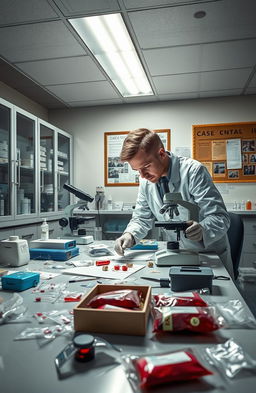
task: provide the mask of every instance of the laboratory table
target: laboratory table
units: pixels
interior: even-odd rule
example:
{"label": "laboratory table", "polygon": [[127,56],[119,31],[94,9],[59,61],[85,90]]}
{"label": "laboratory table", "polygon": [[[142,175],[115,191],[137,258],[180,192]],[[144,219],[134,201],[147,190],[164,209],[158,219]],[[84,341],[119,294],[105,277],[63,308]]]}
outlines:
{"label": "laboratory table", "polygon": [[[59,337],[43,346],[39,346],[36,340],[13,341],[15,337],[26,327],[39,326],[37,321],[32,318],[32,323],[17,323],[0,325],[0,392],[5,393],[17,393],[21,391],[25,393],[78,393],[82,392],[97,393],[131,393],[132,389],[126,377],[121,364],[117,362],[118,353],[113,351],[99,352],[94,361],[87,363],[74,362],[71,368],[61,375],[57,374],[54,362],[55,357],[67,344],[70,340],[66,337]],[[152,332],[152,322],[150,318],[146,336],[133,336],[96,334],[122,349],[123,354],[148,354],[171,351],[190,347],[203,348],[220,343],[224,343],[227,339],[232,338],[241,345],[243,349],[256,359],[256,329],[222,329],[206,335],[198,334],[164,334],[157,340]],[[153,389],[158,393],[173,392],[177,393],[220,392],[237,392],[255,393],[256,375],[227,381],[217,373],[192,382],[176,383]],[[249,314],[251,313],[233,282],[216,280],[214,283],[212,295],[209,295],[209,299],[216,302],[234,299],[241,299]],[[19,293],[23,298],[29,314],[51,310],[73,308],[75,303],[38,303],[34,301],[35,296],[32,288]],[[145,262],[141,261],[146,267],[126,279],[130,285],[152,285],[153,293],[167,293],[169,288],[155,288],[154,283],[140,279],[140,276],[152,276],[152,269],[146,266]],[[202,256],[202,264],[212,267],[215,275],[229,275],[217,257],[211,257]],[[57,270],[44,264],[44,261],[30,261],[29,265],[12,270],[36,270],[56,272]],[[168,277],[169,267],[155,267],[153,277]],[[78,260],[92,259],[88,254],[88,246],[80,246],[80,255],[74,258]],[[82,282],[69,284],[73,290],[87,292],[90,288],[82,286]],[[51,280],[55,282],[64,282],[70,279],[69,275],[62,274]],[[6,299],[12,296],[12,292],[0,291],[0,296]],[[108,246],[113,247],[113,241],[104,241]],[[67,268],[66,262],[54,262],[58,265],[62,264]],[[103,280],[105,284],[111,280]],[[160,243],[161,248],[166,244]]]}

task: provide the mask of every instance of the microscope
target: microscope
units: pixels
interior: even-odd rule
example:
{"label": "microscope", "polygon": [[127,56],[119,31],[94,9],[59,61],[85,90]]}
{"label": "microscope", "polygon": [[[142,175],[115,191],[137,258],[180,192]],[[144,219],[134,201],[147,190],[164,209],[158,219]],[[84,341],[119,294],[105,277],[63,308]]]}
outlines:
{"label": "microscope", "polygon": [[183,200],[181,193],[170,193],[167,181],[163,182],[160,178],[160,183],[163,194],[163,205],[159,212],[162,214],[166,213],[169,215],[170,221],[155,221],[155,227],[163,227],[168,230],[173,230],[177,235],[177,241],[167,241],[167,249],[157,251],[155,254],[155,261],[157,266],[191,265],[200,265],[198,252],[186,249],[180,249],[179,243],[181,231],[185,232],[188,225],[186,221],[177,221],[173,220],[175,214],[177,217],[179,214],[178,205],[182,206],[188,210],[189,214],[189,220],[198,221],[199,219],[199,207],[192,203]]}
{"label": "microscope", "polygon": [[[77,203],[73,204],[67,206],[64,210],[65,217],[62,217],[59,221],[59,223],[62,228],[63,229],[69,226],[69,228],[64,235],[65,238],[75,238],[77,244],[88,244],[93,241],[92,236],[86,236],[86,229],[81,227],[84,223],[90,219],[95,217],[83,217],[78,215],[74,215],[73,213],[75,209],[83,211],[85,210],[89,210],[88,206],[88,202],[92,202],[94,199],[88,194],[81,190],[80,190],[73,186],[68,184],[64,184],[63,187],[65,189],[76,196],[76,197],[80,198]],[[91,242],[85,238],[90,238],[88,237],[92,238]]]}

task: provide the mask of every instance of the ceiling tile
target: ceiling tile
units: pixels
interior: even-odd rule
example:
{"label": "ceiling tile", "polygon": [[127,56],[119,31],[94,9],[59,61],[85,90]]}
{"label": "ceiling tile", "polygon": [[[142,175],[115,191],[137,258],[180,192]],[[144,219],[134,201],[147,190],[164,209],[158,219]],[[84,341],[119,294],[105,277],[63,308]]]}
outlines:
{"label": "ceiling tile", "polygon": [[116,11],[120,10],[120,8],[117,0],[95,0],[91,1],[79,0],[55,0],[56,3],[65,16],[69,16],[82,13],[92,13],[103,12]]}
{"label": "ceiling tile", "polygon": [[58,16],[46,0],[0,0],[0,25],[4,25],[25,22],[36,21],[54,18]]}
{"label": "ceiling tile", "polygon": [[107,99],[118,98],[118,95],[110,84],[106,81],[100,81],[96,82],[92,82],[72,84],[61,85],[51,86],[47,87],[47,89],[66,102],[78,101],[93,100],[100,100]]}
{"label": "ceiling tile", "polygon": [[11,62],[17,62],[53,58],[73,56],[84,55],[85,51],[78,43],[66,27],[61,21],[56,21],[54,22],[49,22],[32,24],[1,28],[0,41],[1,55]]}
{"label": "ceiling tile", "polygon": [[192,99],[199,98],[199,92],[189,93],[185,92],[187,93],[181,93],[167,94],[159,95],[159,98],[161,101],[176,100]]}
{"label": "ceiling tile", "polygon": [[52,85],[82,82],[101,80],[107,80],[91,58],[87,56],[80,56],[82,57],[77,57],[57,59],[20,63],[16,64],[20,69],[29,75],[35,80],[44,85]]}
{"label": "ceiling tile", "polygon": [[[128,12],[135,33],[142,49],[148,48],[163,47],[202,43],[207,43],[215,41],[222,41],[232,39],[239,39],[252,37],[256,38],[256,26],[255,22],[256,6],[255,0],[248,0],[245,8],[243,0],[226,0],[212,3],[197,4],[141,11]],[[205,18],[197,19],[193,17],[194,12],[204,9],[207,13]]]}
{"label": "ceiling tile", "polygon": [[203,71],[217,70],[231,68],[240,68],[252,66],[256,63],[256,39],[236,41],[197,45],[186,46],[158,49],[144,50],[143,54],[148,66],[149,70],[152,75],[163,75],[179,73],[185,73]]}
{"label": "ceiling tile", "polygon": [[158,94],[169,94],[178,93],[195,92],[199,90],[199,74],[194,73],[192,74],[184,74],[165,76],[154,77],[152,78]]}
{"label": "ceiling tile", "polygon": [[69,106],[74,107],[92,106],[101,105],[105,105],[122,104],[123,102],[121,98],[119,99],[115,99],[97,100],[77,101],[72,102],[68,102]]}
{"label": "ceiling tile", "polygon": [[206,91],[202,91],[199,93],[199,97],[202,98],[212,97],[225,96],[236,96],[241,94],[242,93],[242,89],[232,89],[228,90]]}
{"label": "ceiling tile", "polygon": [[243,69],[227,70],[215,71],[205,72],[201,73],[200,82],[200,91],[221,90],[228,89],[243,88],[250,74],[251,70],[252,69],[247,68]]}
{"label": "ceiling tile", "polygon": [[[127,9],[141,8],[145,7],[160,6],[174,5],[183,4],[195,3],[195,0],[140,0],[138,3],[138,0],[123,0],[124,4]],[[197,3],[204,2],[206,1],[204,0],[197,0]],[[217,1],[215,0],[207,0],[210,1]]]}
{"label": "ceiling tile", "polygon": [[166,75],[191,72],[198,71],[198,67],[200,67],[200,48],[200,45],[190,46],[156,49],[142,51],[150,72],[153,76],[162,75]]}

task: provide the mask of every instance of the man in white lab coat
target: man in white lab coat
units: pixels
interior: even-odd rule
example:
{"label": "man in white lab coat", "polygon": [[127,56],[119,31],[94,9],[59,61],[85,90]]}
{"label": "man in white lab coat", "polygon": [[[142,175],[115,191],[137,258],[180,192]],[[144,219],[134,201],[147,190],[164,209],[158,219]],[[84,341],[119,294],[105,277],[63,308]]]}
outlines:
{"label": "man in white lab coat", "polygon": [[[199,206],[199,222],[188,220],[188,211],[184,208],[178,207],[180,214],[176,219],[189,222],[189,226],[185,231],[186,237],[182,232],[180,242],[180,248],[192,249],[200,251],[213,251],[217,253],[232,277],[233,277],[233,269],[230,254],[229,244],[226,233],[231,223],[222,198],[212,181],[211,177],[206,168],[199,162],[190,158],[180,157],[166,151],[159,136],[154,132],[147,129],[140,129],[130,132],[124,141],[120,158],[122,162],[127,161],[133,169],[140,173],[140,184],[134,213],[122,236],[115,241],[115,251],[122,256],[125,249],[130,247],[145,237],[156,221],[171,221],[166,213],[162,214],[158,213],[163,203],[159,181],[160,177],[167,177],[170,192],[180,192],[184,200]],[[177,240],[175,231],[166,231],[168,240]]]}

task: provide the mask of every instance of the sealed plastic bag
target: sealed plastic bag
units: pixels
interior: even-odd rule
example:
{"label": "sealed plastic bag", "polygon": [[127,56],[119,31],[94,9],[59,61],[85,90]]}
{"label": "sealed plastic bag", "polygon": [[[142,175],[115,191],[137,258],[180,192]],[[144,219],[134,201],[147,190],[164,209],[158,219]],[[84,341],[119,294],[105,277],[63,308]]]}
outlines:
{"label": "sealed plastic bag", "polygon": [[153,295],[153,304],[155,307],[170,306],[188,306],[203,307],[207,307],[208,305],[197,292],[185,292],[183,293],[167,295],[169,294],[161,294]]}
{"label": "sealed plastic bag", "polygon": [[239,344],[238,344],[232,339],[230,339],[223,344],[215,345],[206,349],[206,353],[209,358],[210,362],[227,378],[232,379],[236,377],[248,376],[248,374],[256,374],[256,359],[252,359],[242,348]]}
{"label": "sealed plastic bag", "polygon": [[166,332],[189,331],[201,333],[208,333],[216,330],[223,326],[224,321],[221,316],[216,315],[215,308],[211,307],[160,307],[158,308],[154,308],[153,315],[153,332]]}
{"label": "sealed plastic bag", "polygon": [[25,314],[27,310],[27,306],[26,308],[23,303],[23,299],[18,293],[14,293],[11,298],[0,304],[0,324],[18,322],[27,322],[27,319],[25,319]]}
{"label": "sealed plastic bag", "polygon": [[202,363],[195,354],[192,349],[186,349],[160,354],[139,356],[131,355],[121,356],[127,377],[133,388],[137,392],[139,388],[145,389],[164,384],[171,383],[177,381],[184,381],[193,380],[207,375],[211,375],[212,371],[202,364]]}
{"label": "sealed plastic bag", "polygon": [[132,309],[140,308],[141,302],[141,296],[140,291],[128,289],[123,289],[107,292],[102,293],[95,296],[87,303],[86,307],[94,308],[98,308],[103,305],[110,305]]}

